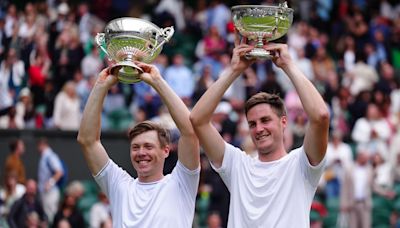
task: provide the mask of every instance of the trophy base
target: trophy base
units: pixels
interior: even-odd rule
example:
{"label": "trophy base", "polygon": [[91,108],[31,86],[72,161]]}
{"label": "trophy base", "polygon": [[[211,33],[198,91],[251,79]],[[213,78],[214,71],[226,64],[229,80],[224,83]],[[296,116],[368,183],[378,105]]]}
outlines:
{"label": "trophy base", "polygon": [[263,59],[267,60],[272,59],[273,55],[271,54],[272,53],[261,48],[254,48],[254,49],[247,53],[246,52],[245,58],[250,60],[251,59]]}
{"label": "trophy base", "polygon": [[141,80],[139,76],[143,71],[142,69],[132,62],[130,61],[121,61],[111,67],[111,72],[115,71],[116,69],[114,68],[120,67],[119,71],[115,73],[120,82],[127,84],[130,84],[140,82]]}

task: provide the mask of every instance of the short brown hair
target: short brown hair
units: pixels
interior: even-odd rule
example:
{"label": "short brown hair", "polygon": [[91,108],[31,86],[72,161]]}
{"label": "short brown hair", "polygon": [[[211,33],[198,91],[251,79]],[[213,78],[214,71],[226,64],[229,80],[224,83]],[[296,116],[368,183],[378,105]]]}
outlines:
{"label": "short brown hair", "polygon": [[255,106],[259,104],[269,104],[275,112],[279,117],[286,116],[286,109],[283,100],[276,94],[271,94],[264,92],[259,92],[248,99],[245,105],[245,112],[246,116],[247,116],[248,111]]}
{"label": "short brown hair", "polygon": [[131,129],[129,130],[128,135],[130,141],[131,141],[137,136],[143,133],[150,131],[156,131],[157,133],[161,148],[163,148],[168,145],[169,145],[170,141],[170,135],[169,131],[158,124],[150,121],[144,121],[136,125]]}

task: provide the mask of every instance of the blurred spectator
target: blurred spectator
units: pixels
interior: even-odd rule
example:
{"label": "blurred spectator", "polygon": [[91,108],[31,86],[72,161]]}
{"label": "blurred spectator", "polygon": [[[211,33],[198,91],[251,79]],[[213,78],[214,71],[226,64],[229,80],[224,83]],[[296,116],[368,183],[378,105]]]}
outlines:
{"label": "blurred spectator", "polygon": [[12,48],[8,50],[6,55],[6,59],[1,62],[0,69],[0,79],[2,87],[11,94],[11,97],[15,102],[18,97],[25,75],[24,63],[18,58],[17,53],[15,49]]}
{"label": "blurred spectator", "polygon": [[39,199],[37,192],[37,185],[35,180],[29,179],[26,183],[26,193],[18,200],[14,203],[12,207],[8,217],[8,221],[10,228],[26,227],[28,220],[30,223],[31,219],[32,213],[36,213],[39,218],[40,227],[47,227],[47,218],[42,205]]}
{"label": "blurred spectator", "polygon": [[96,228],[100,227],[101,224],[109,219],[111,219],[111,213],[109,205],[109,201],[105,194],[103,192],[99,192],[98,198],[99,202],[96,203],[91,207],[90,212],[90,218],[89,223],[91,228]]}
{"label": "blurred spectator", "polygon": [[226,42],[220,34],[216,26],[211,26],[208,31],[208,32],[204,37],[202,40],[204,49],[204,52],[205,56],[217,59],[219,55],[225,51],[226,47]]}
{"label": "blurred spectator", "polygon": [[371,158],[374,171],[373,192],[389,200],[393,200],[396,195],[396,194],[393,189],[393,185],[394,177],[393,168],[390,162],[386,161],[382,156],[381,154],[377,153],[378,154],[374,154]]}
{"label": "blurred spectator", "polygon": [[19,95],[19,99],[16,105],[15,104],[16,110],[16,119],[17,123],[21,123],[20,129],[26,129],[41,128],[42,126],[41,120],[39,115],[36,114],[35,106],[34,105],[31,91],[27,88],[26,87],[21,90],[21,91]]}
{"label": "blurred spectator", "polygon": [[40,154],[40,157],[38,169],[38,187],[44,210],[46,214],[49,221],[52,222],[55,214],[56,214],[60,197],[60,190],[56,184],[58,180],[62,177],[63,171],[62,164],[58,156],[52,149],[48,143],[47,138],[40,138],[37,143],[37,147]]}
{"label": "blurred spectator", "polygon": [[[159,109],[161,106],[161,99],[154,89],[146,83],[136,83],[132,85],[135,93],[135,96],[132,101],[131,106],[135,117],[138,113],[144,114],[144,119],[150,119],[156,116],[157,116]],[[137,121],[136,118],[135,121]]]}
{"label": "blurred spectator", "polygon": [[15,24],[18,23],[18,18],[17,9],[15,4],[10,4],[7,9],[7,12],[5,18],[5,33],[7,38],[10,38],[12,35]]}
{"label": "blurred spectator", "polygon": [[384,159],[387,159],[389,155],[388,153],[387,142],[391,134],[391,129],[387,121],[382,116],[381,112],[375,104],[372,103],[368,104],[367,112],[365,116],[357,120],[353,129],[352,134],[352,138],[357,144],[357,146],[362,148],[371,155],[378,153],[382,155]]}
{"label": "blurred spectator", "polygon": [[14,175],[16,175],[17,181],[17,182],[21,184],[25,184],[26,178],[25,171],[25,167],[23,163],[21,158],[22,156],[25,152],[25,144],[23,140],[21,139],[14,139],[9,142],[10,153],[6,158],[4,167],[5,167],[4,171],[4,175],[7,176],[12,173]]}
{"label": "blurred spectator", "polygon": [[23,21],[20,25],[19,32],[19,37],[21,37],[23,41],[26,45],[31,43],[33,41],[35,34],[37,31],[37,22],[36,13],[33,4],[34,3],[28,2],[26,6],[25,7],[25,16]]}
{"label": "blurred spectator", "polygon": [[215,127],[223,137],[226,142],[233,143],[234,137],[236,134],[236,126],[235,122],[231,120],[230,115],[232,111],[232,106],[226,101],[221,101],[216,108],[212,118],[212,122]]}
{"label": "blurred spectator", "polygon": [[373,86],[378,80],[378,75],[376,71],[373,67],[366,64],[365,59],[365,55],[361,54],[357,54],[356,57],[356,64],[355,64],[353,69],[349,74],[348,76],[350,80],[349,82],[350,90],[353,96],[357,96],[361,91],[368,90],[368,91],[372,90]]}
{"label": "blurred spectator", "polygon": [[59,209],[55,215],[54,220],[51,227],[55,228],[59,227],[60,222],[64,220],[67,220],[70,226],[76,228],[84,228],[85,224],[84,219],[82,213],[76,208],[77,198],[71,195],[67,194],[64,197],[63,201]]}
{"label": "blurred spectator", "polygon": [[0,220],[6,219],[14,202],[19,199],[24,195],[26,190],[24,185],[17,182],[17,174],[14,172],[8,172],[5,177],[4,185],[0,189],[0,201],[4,202],[0,205]]}
{"label": "blurred spectator", "polygon": [[331,134],[330,139],[331,139],[329,143],[328,144],[326,155],[326,165],[329,166],[332,164],[336,162],[340,162],[341,163],[343,167],[349,167],[353,166],[353,155],[352,150],[349,144],[344,142],[343,141],[343,136],[341,132],[337,130],[334,130]]}
{"label": "blurred spectator", "polygon": [[77,26],[69,23],[65,27],[57,38],[55,46],[54,55],[54,81],[57,91],[59,91],[67,81],[72,80],[73,72],[82,67],[81,66],[81,61],[83,57],[84,53],[82,48],[79,42],[79,37],[78,30]]}
{"label": "blurred spectator", "polygon": [[177,94],[187,105],[191,105],[191,98],[194,91],[194,77],[192,73],[191,69],[184,65],[184,58],[182,54],[176,54],[173,58],[173,64],[166,68],[164,76],[166,81]]}
{"label": "blurred spectator", "polygon": [[371,213],[372,207],[372,194],[373,176],[373,172],[372,168],[368,162],[369,158],[367,152],[358,149],[357,154],[356,164],[352,167],[346,168],[343,179],[343,184],[341,185],[340,202],[340,207],[341,213],[346,213],[349,217],[348,223],[349,221],[348,227],[352,228],[356,228],[360,227],[365,228],[371,227],[372,223]]}
{"label": "blurred spectator", "polygon": [[224,38],[226,38],[227,34],[227,25],[231,20],[231,12],[227,6],[220,0],[212,0],[209,7],[207,11],[207,27],[208,29],[214,26],[218,29],[219,34]]}
{"label": "blurred spectator", "polygon": [[154,11],[155,11],[156,15],[158,14],[167,13],[173,16],[176,26],[177,30],[184,30],[186,23],[184,19],[184,1],[180,0],[161,0],[156,7]]}
{"label": "blurred spectator", "polygon": [[33,96],[33,103],[35,107],[40,105],[44,105],[45,100],[44,95],[45,83],[49,76],[49,72],[51,64],[51,61],[49,57],[47,52],[43,52],[39,50],[35,52],[31,61],[31,64],[28,70],[29,76],[29,85],[31,89]]}
{"label": "blurred spectator", "polygon": [[208,215],[207,220],[207,228],[222,228],[222,224],[221,217],[218,212],[212,212]]}
{"label": "blurred spectator", "polygon": [[211,71],[212,66],[211,65],[207,65],[203,67],[201,74],[196,83],[195,88],[193,93],[192,98],[193,103],[196,103],[204,93],[214,81],[214,80],[212,77],[212,69]]}
{"label": "blurred spectator", "polygon": [[80,68],[84,77],[84,78],[88,79],[88,78],[93,76],[97,76],[100,71],[104,68],[104,64],[99,55],[99,51],[97,47],[93,45],[90,53],[84,57],[81,63],[81,68]]}
{"label": "blurred spectator", "polygon": [[54,119],[54,126],[62,130],[76,130],[79,128],[81,115],[80,106],[80,101],[76,93],[76,84],[72,81],[68,81],[63,87],[62,91],[59,92],[55,98],[53,115]]}
{"label": "blurred spectator", "polygon": [[68,185],[65,190],[65,194],[69,195],[77,199],[78,200],[84,195],[85,191],[85,189],[81,181],[75,180],[68,184]]}

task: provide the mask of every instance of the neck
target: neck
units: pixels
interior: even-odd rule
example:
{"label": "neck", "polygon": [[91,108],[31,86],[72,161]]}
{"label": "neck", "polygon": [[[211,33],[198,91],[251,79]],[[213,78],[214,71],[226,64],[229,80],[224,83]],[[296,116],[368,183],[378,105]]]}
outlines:
{"label": "neck", "polygon": [[162,179],[163,179],[164,176],[161,172],[159,175],[149,176],[138,176],[138,178],[139,182],[144,183],[150,183],[160,181]]}
{"label": "neck", "polygon": [[263,162],[269,162],[273,161],[278,160],[287,155],[287,154],[286,150],[282,148],[282,149],[277,150],[269,152],[270,153],[262,153],[258,151],[258,159]]}

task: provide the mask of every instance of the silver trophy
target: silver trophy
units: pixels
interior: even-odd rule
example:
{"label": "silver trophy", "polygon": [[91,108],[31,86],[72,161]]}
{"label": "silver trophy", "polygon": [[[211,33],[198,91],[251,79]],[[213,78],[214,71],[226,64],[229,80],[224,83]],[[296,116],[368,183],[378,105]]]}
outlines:
{"label": "silver trophy", "polygon": [[139,74],[144,71],[133,62],[136,61],[140,61],[146,63],[150,63],[158,56],[162,49],[164,43],[168,42],[174,33],[174,29],[172,26],[162,29],[150,22],[145,20],[136,18],[125,17],[123,18],[118,18],[111,21],[106,25],[104,33],[98,33],[95,38],[97,44],[108,56],[109,60],[113,62],[111,69],[112,73],[116,68],[120,68],[116,75],[121,83],[135,83],[141,81]]}
{"label": "silver trophy", "polygon": [[266,59],[272,58],[272,54],[262,48],[265,42],[277,39],[285,35],[293,22],[293,9],[289,8],[288,7],[286,2],[275,5],[240,5],[231,7],[232,12],[233,22],[236,28],[242,36],[246,37],[250,40],[257,41],[254,49],[246,54],[246,58],[251,59],[255,58]]}

